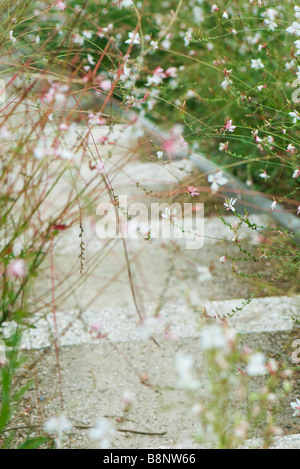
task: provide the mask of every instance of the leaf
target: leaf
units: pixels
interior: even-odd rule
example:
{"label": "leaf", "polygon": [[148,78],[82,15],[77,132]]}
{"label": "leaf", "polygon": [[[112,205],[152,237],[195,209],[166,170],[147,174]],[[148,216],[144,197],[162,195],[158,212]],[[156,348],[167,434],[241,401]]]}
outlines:
{"label": "leaf", "polygon": [[44,437],[38,437],[34,438],[28,439],[26,441],[19,446],[18,445],[18,449],[36,449],[48,441],[48,438]]}

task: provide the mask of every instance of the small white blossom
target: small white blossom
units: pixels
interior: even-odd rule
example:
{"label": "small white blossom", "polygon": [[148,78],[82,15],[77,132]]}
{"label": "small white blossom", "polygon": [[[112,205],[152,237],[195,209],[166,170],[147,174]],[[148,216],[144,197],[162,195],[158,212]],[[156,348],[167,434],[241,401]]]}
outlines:
{"label": "small white blossom", "polygon": [[291,60],[293,61],[287,62],[285,64],[285,69],[288,70],[289,70],[295,66],[295,60]]}
{"label": "small white blossom", "polygon": [[116,432],[113,426],[106,420],[102,418],[98,422],[97,426],[91,429],[89,433],[91,439],[99,441],[100,449],[109,449],[111,445],[111,440],[115,437],[116,433]]}
{"label": "small white blossom", "polygon": [[300,401],[297,397],[295,402],[291,402],[290,405],[294,411],[293,416],[294,417],[299,417],[300,415]]}
{"label": "small white blossom", "polygon": [[252,355],[251,356],[248,363],[246,367],[246,371],[248,375],[253,376],[261,376],[266,374],[267,373],[267,369],[265,363],[265,355],[261,353],[256,353]]}
{"label": "small white blossom", "polygon": [[154,50],[157,50],[158,48],[158,43],[157,41],[151,40],[150,45]]}
{"label": "small white blossom", "polygon": [[161,217],[167,220],[172,220],[170,219],[174,218],[177,213],[177,209],[175,208],[171,210],[169,208],[165,208],[164,213],[161,214]]}
{"label": "small white blossom", "polygon": [[225,199],[225,201],[224,205],[226,208],[226,210],[230,210],[234,212],[235,212],[236,208],[235,210],[234,204],[236,203],[237,199],[229,198],[231,199]]}
{"label": "small white blossom", "polygon": [[295,146],[294,146],[291,144],[290,143],[287,147],[287,152],[292,154],[293,155],[294,155],[296,150]]}
{"label": "small white blossom", "polygon": [[197,389],[199,387],[200,383],[194,375],[193,366],[193,360],[192,356],[185,354],[179,353],[176,355],[175,366],[175,370],[178,377],[176,383],[178,387],[182,389],[193,390]]}
{"label": "small white blossom", "polygon": [[264,68],[264,64],[262,63],[261,59],[252,59],[251,62],[251,68],[256,69],[254,70],[259,70]]}
{"label": "small white blossom", "polygon": [[225,92],[226,90],[232,83],[232,81],[227,77],[222,81],[221,86],[222,87]]}
{"label": "small white blossom", "polygon": [[271,177],[265,172],[267,171],[263,171],[263,172],[259,174],[259,178],[260,177],[263,179],[268,179]]}
{"label": "small white blossom", "polygon": [[92,55],[91,54],[87,54],[87,59],[90,64],[91,65],[95,65],[95,61]]}
{"label": "small white blossom", "polygon": [[63,444],[63,438],[64,434],[72,429],[72,424],[64,414],[61,415],[56,417],[52,417],[46,421],[45,425],[44,426],[44,430],[48,433],[52,434],[52,433],[57,435],[57,438],[55,440],[56,445],[57,449],[61,449]]}
{"label": "small white blossom", "polygon": [[126,8],[132,6],[134,4],[132,0],[121,0],[120,6],[124,8]]}
{"label": "small white blossom", "polygon": [[288,27],[286,31],[290,33],[291,34],[295,34],[296,36],[300,36],[300,24],[298,22],[294,22],[292,25],[293,26]]}
{"label": "small white blossom", "polygon": [[298,120],[299,121],[300,120],[300,116],[298,112],[295,109],[294,111],[289,113],[289,114],[293,119],[293,123],[296,124]]}
{"label": "small white blossom", "polygon": [[130,44],[140,44],[140,38],[139,33],[131,32],[128,33],[129,38],[125,41],[125,43]]}
{"label": "small white blossom", "polygon": [[203,350],[222,349],[226,347],[227,344],[223,329],[219,326],[217,325],[213,325],[211,326],[206,326],[202,328],[200,335],[200,340],[201,346]]}
{"label": "small white blossom", "polygon": [[298,178],[300,175],[300,169],[296,169],[293,174],[292,178]]}
{"label": "small white blossom", "polygon": [[208,181],[211,185],[211,188],[212,192],[217,192],[220,186],[224,185],[228,183],[228,179],[224,176],[222,171],[219,171],[212,175],[209,175],[208,177]]}
{"label": "small white blossom", "polygon": [[276,210],[277,202],[275,199],[271,205],[271,208],[273,211]]}
{"label": "small white blossom", "polygon": [[16,42],[16,39],[13,35],[13,30],[10,30],[9,32],[9,36],[10,40],[14,43]]}

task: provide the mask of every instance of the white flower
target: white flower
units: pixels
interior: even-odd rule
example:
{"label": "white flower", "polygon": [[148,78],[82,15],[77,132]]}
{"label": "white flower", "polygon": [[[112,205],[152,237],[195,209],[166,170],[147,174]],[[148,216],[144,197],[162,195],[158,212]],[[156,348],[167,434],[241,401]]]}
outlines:
{"label": "white flower", "polygon": [[193,18],[195,22],[195,23],[199,23],[203,22],[205,18],[203,9],[202,8],[198,6],[194,6],[193,11]]}
{"label": "white flower", "polygon": [[178,387],[183,389],[194,390],[198,388],[200,384],[199,380],[194,376],[193,367],[193,359],[190,355],[178,353],[175,360],[175,368],[178,378],[176,383]]}
{"label": "white flower", "polygon": [[56,151],[56,155],[65,160],[68,161],[72,160],[74,158],[74,154],[71,151],[60,148]]}
{"label": "white flower", "polygon": [[82,33],[84,37],[88,39],[88,40],[92,39],[93,35],[93,32],[88,30],[84,30]]}
{"label": "white flower", "polygon": [[291,402],[290,405],[295,412],[293,413],[293,417],[297,417],[300,416],[300,401],[297,397],[295,402]]}
{"label": "white flower", "polygon": [[56,417],[52,417],[45,422],[44,426],[44,430],[48,433],[54,433],[58,434],[69,431],[71,430],[72,426],[71,422],[68,419],[64,414],[61,415]]}
{"label": "white flower", "polygon": [[44,426],[44,430],[48,433],[53,433],[57,435],[57,437],[55,440],[56,445],[57,449],[61,449],[62,448],[63,440],[63,434],[66,432],[70,431],[72,428],[72,424],[64,414],[61,415],[56,417],[52,417],[45,422]]}
{"label": "white flower", "polygon": [[208,181],[211,185],[211,188],[212,192],[217,192],[220,186],[224,185],[228,183],[228,179],[224,176],[222,171],[219,171],[212,175],[209,175],[208,177]]}
{"label": "white flower", "polygon": [[231,199],[225,199],[225,201],[224,205],[226,208],[226,210],[230,210],[234,212],[235,212],[236,208],[235,210],[234,204],[236,203],[237,199],[229,198]]}
{"label": "white flower", "polygon": [[52,149],[51,151],[51,143],[49,139],[44,136],[42,136],[39,140],[36,146],[33,151],[34,157],[38,160],[39,160],[54,153]]}
{"label": "white flower", "polygon": [[277,25],[278,27],[277,23],[271,20],[267,19],[265,19],[264,22],[272,32],[273,31],[277,28]]}
{"label": "white flower", "polygon": [[294,111],[289,113],[289,114],[293,119],[293,123],[296,124],[298,120],[299,121],[300,120],[300,116],[298,112],[295,109]]}
{"label": "white flower", "polygon": [[211,280],[212,279],[212,275],[210,272],[209,267],[200,265],[199,265],[196,267],[198,275],[198,280],[202,282],[206,282]]}
{"label": "white flower", "polygon": [[291,144],[290,143],[287,147],[287,152],[292,154],[293,155],[294,155],[296,150],[295,146],[294,146]]}
{"label": "white flower", "polygon": [[296,169],[294,172],[292,177],[294,178],[298,178],[300,175],[300,169]]}
{"label": "white flower", "polygon": [[95,65],[95,61],[92,55],[91,54],[87,54],[87,59],[90,64],[91,65]]}
{"label": "white flower", "polygon": [[259,178],[260,177],[263,179],[268,179],[271,177],[265,172],[267,171],[263,171],[263,172],[259,174]]}
{"label": "white flower", "polygon": [[274,20],[278,14],[278,12],[277,10],[272,8],[268,8],[268,9],[260,15],[263,17],[265,17],[264,22],[269,28],[270,30],[274,31],[277,26],[277,25]]}
{"label": "white flower", "polygon": [[286,62],[285,65],[285,69],[288,70],[289,70],[295,66],[295,60],[290,61],[292,62]]}
{"label": "white flower", "polygon": [[151,40],[150,45],[154,50],[157,50],[158,48],[158,43],[157,41]]}
{"label": "white flower", "polygon": [[164,213],[161,214],[161,216],[162,218],[170,220],[171,218],[175,218],[174,217],[177,213],[177,209],[175,208],[171,210],[169,209],[171,208],[165,208]]}
{"label": "white flower", "polygon": [[115,438],[116,432],[113,426],[106,420],[102,418],[98,422],[97,426],[91,429],[89,433],[91,439],[96,440],[99,442],[101,450],[102,449],[109,449],[111,445],[111,439]]}
{"label": "white flower", "polygon": [[220,143],[219,146],[219,151],[223,151],[227,150],[229,143],[229,141],[225,142],[227,143]]}
{"label": "white flower", "polygon": [[129,7],[133,5],[133,1],[131,0],[121,0],[121,2],[120,6],[124,8]]}
{"label": "white flower", "polygon": [[125,43],[130,44],[140,44],[140,40],[139,33],[131,32],[128,33],[129,38],[125,41]]}
{"label": "white flower", "polygon": [[223,264],[226,262],[226,256],[223,256],[219,258],[219,262]]}
{"label": "white flower", "polygon": [[165,154],[161,151],[159,151],[155,154],[157,154],[158,159],[162,159],[163,158],[163,154]]}
{"label": "white flower", "polygon": [[227,77],[222,81],[221,86],[222,87],[225,92],[226,90],[230,85],[231,83],[232,85],[232,81]]}
{"label": "white flower", "polygon": [[299,6],[295,6],[294,9],[295,12],[295,16],[296,18],[300,18],[300,8]]}
{"label": "white flower", "polygon": [[271,208],[273,211],[276,210],[277,202],[275,199],[271,205]]}
{"label": "white flower", "polygon": [[266,374],[267,373],[267,369],[265,365],[265,355],[261,353],[254,353],[250,358],[248,363],[246,367],[246,371],[248,375],[253,376],[261,376]]}
{"label": "white flower", "polygon": [[261,59],[251,59],[251,68],[256,69],[254,70],[259,70],[264,68],[264,64],[262,63]]}
{"label": "white flower", "polygon": [[76,44],[83,45],[84,43],[84,37],[80,36],[79,34],[75,33],[73,36],[72,40],[74,44]]}
{"label": "white flower", "polygon": [[226,347],[226,340],[223,329],[219,326],[217,325],[213,325],[211,326],[206,326],[202,328],[200,335],[200,340],[201,346],[203,350],[222,349]]}
{"label": "white flower", "polygon": [[266,17],[271,20],[275,20],[276,16],[278,15],[278,11],[276,9],[272,8],[268,8],[266,11],[261,14],[262,17]]}
{"label": "white flower", "polygon": [[300,36],[300,24],[296,22],[293,22],[292,26],[288,27],[286,31],[292,34],[295,34],[296,36]]}
{"label": "white flower", "polygon": [[10,30],[9,32],[9,36],[10,40],[14,43],[16,42],[16,39],[13,35],[13,30]]}

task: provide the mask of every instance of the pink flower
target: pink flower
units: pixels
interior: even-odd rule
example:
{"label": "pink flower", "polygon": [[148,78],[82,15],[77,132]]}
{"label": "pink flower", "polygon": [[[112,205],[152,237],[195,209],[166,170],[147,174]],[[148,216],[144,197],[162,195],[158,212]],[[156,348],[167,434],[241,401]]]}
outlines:
{"label": "pink flower", "polygon": [[89,117],[88,124],[93,125],[105,125],[106,123],[106,119],[100,115],[102,114],[100,113],[94,114],[90,113],[88,117]]}
{"label": "pink flower", "polygon": [[177,77],[177,68],[175,67],[169,67],[165,72],[166,77],[170,77],[175,78]]}
{"label": "pink flower", "polygon": [[294,172],[292,177],[294,178],[298,178],[300,175],[300,169],[296,169]]}
{"label": "pink flower", "polygon": [[234,121],[230,120],[228,120],[225,122],[224,129],[223,127],[224,132],[228,131],[233,133],[236,128],[236,126],[233,126],[232,123]]}
{"label": "pink flower", "polygon": [[188,186],[187,188],[187,192],[193,197],[199,195],[200,193],[196,191],[200,190],[193,186]]}
{"label": "pink flower", "polygon": [[26,273],[26,268],[25,261],[22,259],[15,259],[17,260],[13,260],[9,265],[7,271],[9,276],[17,278],[21,278],[25,277]]}
{"label": "pink flower", "polygon": [[61,0],[57,0],[57,3],[56,8],[61,11],[63,11],[66,7],[67,6],[66,3],[65,3]]}
{"label": "pink flower", "polygon": [[69,130],[70,126],[70,125],[66,123],[61,123],[59,127],[61,131],[65,131]]}
{"label": "pink flower", "polygon": [[104,81],[100,81],[99,85],[102,90],[105,91],[109,91],[111,89],[111,85],[112,85],[110,80],[102,80]]}
{"label": "pink flower", "polygon": [[297,215],[299,215],[300,213],[300,206],[298,206],[297,211]]}
{"label": "pink flower", "polygon": [[225,142],[227,143],[220,143],[219,147],[219,151],[225,151],[227,150],[229,145],[229,141]]}
{"label": "pink flower", "polygon": [[107,337],[108,334],[106,333],[102,333],[102,326],[99,324],[101,323],[93,323],[91,327],[89,333],[94,337],[92,338],[101,339]]}
{"label": "pink flower", "polygon": [[181,125],[174,125],[172,129],[170,137],[163,142],[162,147],[163,151],[170,157],[171,157],[177,153],[181,148],[185,148],[188,147],[188,143],[186,142],[182,136],[182,130],[183,130]]}

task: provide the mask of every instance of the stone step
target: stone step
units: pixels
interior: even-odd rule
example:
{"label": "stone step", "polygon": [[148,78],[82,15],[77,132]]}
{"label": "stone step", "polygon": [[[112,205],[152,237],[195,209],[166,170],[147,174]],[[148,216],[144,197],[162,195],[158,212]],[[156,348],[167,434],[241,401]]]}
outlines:
{"label": "stone step", "polygon": [[[132,308],[134,304],[131,285],[129,280],[128,265],[130,269],[131,280],[140,308],[149,303],[173,304],[183,299],[189,303],[202,305],[204,301],[246,297],[257,291],[257,283],[234,273],[232,261],[226,261],[223,265],[219,260],[224,256],[241,257],[241,253],[233,239],[234,233],[218,219],[204,219],[204,246],[200,249],[187,249],[186,239],[151,239],[147,242],[143,239],[126,239],[128,263],[126,257],[122,240],[112,239],[98,240],[95,225],[83,221],[84,262],[84,272],[80,274],[80,227],[74,227],[61,233],[55,242],[54,255],[54,265],[56,300],[57,308],[64,311],[80,310],[84,311],[91,308],[102,309],[106,307],[125,307]],[[262,281],[266,283],[270,282],[272,271],[267,259],[261,257],[261,253],[256,246],[261,240],[264,233],[243,228],[239,237],[245,241],[245,248],[258,258],[257,263],[236,263],[238,272],[252,274],[263,271],[264,277],[258,284],[262,288]],[[36,280],[32,295],[32,304],[36,306],[36,310],[46,312],[51,310],[51,292],[50,259],[46,258],[42,276]],[[259,226],[268,224],[267,218],[253,217]],[[235,217],[225,217],[228,223],[234,224]],[[271,293],[273,286],[271,282],[271,290],[262,291],[263,296]]]}
{"label": "stone step", "polygon": [[[136,342],[147,341],[152,336],[158,341],[163,340],[167,334],[179,339],[195,338],[199,337],[200,327],[204,320],[204,313],[212,318],[228,319],[228,325],[234,328],[239,334],[289,333],[296,329],[296,320],[300,321],[300,295],[291,297],[270,297],[253,299],[248,305],[244,299],[216,301],[206,301],[203,306],[193,310],[184,304],[173,304],[164,305],[156,317],[156,305],[149,305],[141,321],[136,310],[121,308],[107,308],[99,310],[93,309],[80,313],[80,311],[56,312],[56,318],[57,328],[59,336],[59,345],[64,346],[94,344],[96,335],[93,326],[97,325],[101,334],[108,338],[110,342],[116,343],[123,342]],[[54,324],[52,312],[42,317],[36,316],[32,322],[34,328],[27,329],[23,334],[21,347],[27,349],[38,349],[50,346],[54,343]],[[7,323],[7,334],[11,323]]]}
{"label": "stone step", "polygon": [[[194,444],[193,437],[199,430],[199,417],[195,411],[189,394],[178,385],[175,363],[179,354],[187,354],[194,359],[194,369],[200,379],[197,394],[204,399],[210,393],[205,368],[205,362],[199,339],[199,331],[196,326],[197,318],[192,316],[194,328],[190,325],[191,316],[186,317],[187,311],[173,309],[164,315],[164,321],[177,319],[173,340],[169,334],[169,340],[162,340],[162,334],[156,333],[159,346],[150,340],[143,340],[147,335],[144,331],[138,330],[136,317],[129,318],[117,311],[106,312],[106,322],[103,321],[109,333],[107,337],[91,340],[87,331],[83,333],[82,326],[76,332],[76,321],[68,315],[58,314],[58,329],[71,318],[70,334],[59,342],[70,344],[60,347],[59,358],[64,407],[64,412],[75,426],[94,426],[100,418],[105,418],[115,429],[130,430],[126,432],[118,432],[111,443],[111,447],[120,449],[170,447],[194,448],[202,446]],[[30,416],[31,424],[45,421],[52,415],[60,414],[60,380],[57,374],[57,365],[55,351],[53,345],[50,350],[28,350],[29,362],[35,361],[35,383],[27,403],[33,407]],[[291,345],[292,337],[284,320],[282,326],[283,332],[274,332],[270,323],[256,328],[266,332],[243,334],[240,339],[240,346],[262,351],[268,358],[279,355],[289,360],[288,350]],[[87,429],[77,427],[67,436],[66,448],[96,448],[97,444],[91,440]],[[286,398],[278,417],[278,424],[282,423],[283,430],[287,433],[297,426],[297,418],[293,418],[290,403],[297,395]],[[132,410],[126,419],[120,422],[118,418],[122,413],[122,396],[125,391],[135,394]],[[26,345],[37,347],[48,342],[47,333],[43,344],[36,342],[40,338],[32,336]],[[251,390],[261,389],[262,383],[260,378],[252,378]],[[85,317],[86,322],[100,319],[95,312],[89,312]],[[239,405],[233,399],[233,412],[240,412]],[[245,329],[237,320],[237,328]],[[179,336],[179,340],[174,340],[176,331]],[[251,324],[247,322],[247,330],[251,330]],[[293,299],[284,298],[285,304]],[[147,385],[143,384],[142,377],[147,380]],[[46,324],[50,329],[51,318]],[[293,304],[289,315],[292,316]],[[133,432],[146,432],[141,434]]]}

